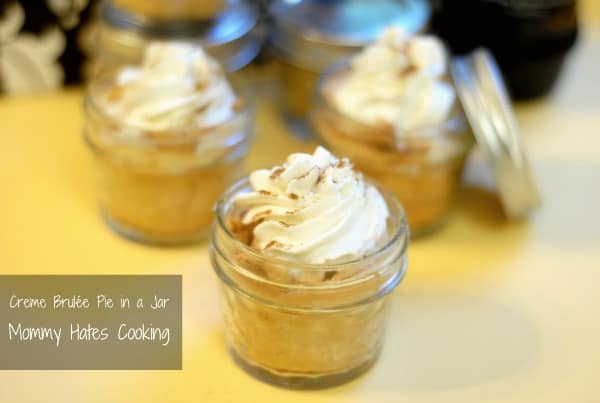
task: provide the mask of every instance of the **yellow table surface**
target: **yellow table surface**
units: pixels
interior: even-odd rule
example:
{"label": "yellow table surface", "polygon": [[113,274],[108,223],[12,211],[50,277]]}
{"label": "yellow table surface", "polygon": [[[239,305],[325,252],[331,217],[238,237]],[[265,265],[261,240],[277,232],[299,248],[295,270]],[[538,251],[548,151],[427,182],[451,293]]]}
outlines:
{"label": "yellow table surface", "polygon": [[[227,355],[222,341],[217,280],[209,264],[206,245],[175,249],[152,248],[127,241],[110,232],[98,216],[89,156],[81,137],[80,91],[74,90],[56,94],[0,100],[0,274],[109,274],[183,274],[183,371],[0,371],[0,402],[438,402],[600,402],[600,97],[598,70],[600,63],[600,18],[594,19],[587,14],[584,33],[554,94],[546,100],[518,106],[518,117],[544,201],[543,208],[527,222],[505,223],[495,193],[466,185],[446,227],[434,236],[411,243],[408,276],[393,295],[393,306],[383,354],[377,365],[363,377],[340,387],[319,391],[289,391],[261,383],[240,370]],[[309,150],[312,146],[291,140],[273,108],[266,103],[258,107],[258,135],[249,160],[252,168],[278,163],[292,150]],[[476,155],[468,167],[467,181],[490,184],[489,175]]]}

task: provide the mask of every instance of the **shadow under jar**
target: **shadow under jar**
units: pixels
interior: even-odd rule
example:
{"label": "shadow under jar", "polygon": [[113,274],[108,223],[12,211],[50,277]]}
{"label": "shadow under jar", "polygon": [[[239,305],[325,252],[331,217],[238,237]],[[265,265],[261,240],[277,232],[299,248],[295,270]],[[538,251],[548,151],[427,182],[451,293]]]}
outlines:
{"label": "shadow under jar", "polygon": [[331,81],[345,73],[346,64],[338,64],[328,71],[320,80],[311,109],[310,118],[312,127],[321,142],[336,154],[350,159],[358,169],[384,187],[392,191],[404,206],[413,237],[429,234],[440,227],[451,207],[456,189],[461,177],[465,159],[473,143],[473,136],[465,116],[457,103],[447,118],[438,125],[413,129],[404,133],[398,133],[398,129],[388,125],[375,126],[363,123],[339,111],[330,100],[329,93]]}
{"label": "shadow under jar", "polygon": [[251,106],[240,96],[237,101],[235,115],[223,123],[209,127],[179,127],[167,130],[153,131],[132,126],[116,117],[107,114],[104,107],[97,100],[100,93],[104,93],[114,83],[109,79],[95,82],[88,86],[84,102],[85,117],[84,134],[86,141],[93,153],[101,208],[104,219],[113,230],[127,238],[144,243],[163,245],[174,245],[190,243],[203,239],[208,233],[213,217],[212,208],[226,188],[245,174],[244,160],[249,148],[253,127],[253,112]]}
{"label": "shadow under jar", "polygon": [[243,213],[232,202],[236,195],[251,190],[247,178],[233,186],[218,204],[210,251],[213,266],[222,282],[226,344],[235,361],[250,374],[266,382],[293,388],[322,388],[345,382],[368,370],[376,361],[381,350],[390,294],[405,274],[407,259],[405,254],[409,236],[404,210],[392,194],[380,190],[387,204],[389,212],[387,236],[376,251],[359,259],[335,264],[307,264],[271,257],[251,248],[235,234],[237,223]]}

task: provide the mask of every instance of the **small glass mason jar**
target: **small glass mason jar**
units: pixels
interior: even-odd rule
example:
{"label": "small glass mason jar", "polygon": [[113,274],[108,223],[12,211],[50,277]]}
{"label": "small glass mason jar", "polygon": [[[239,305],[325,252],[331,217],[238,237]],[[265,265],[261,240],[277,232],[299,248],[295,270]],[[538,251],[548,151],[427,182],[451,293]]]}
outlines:
{"label": "small glass mason jar", "polygon": [[437,126],[417,128],[406,133],[398,133],[396,128],[384,126],[377,127],[363,123],[337,110],[328,99],[327,91],[329,80],[338,74],[343,74],[347,66],[347,60],[333,66],[322,76],[315,92],[310,114],[311,126],[319,140],[337,155],[348,157],[358,169],[395,194],[404,206],[413,237],[425,235],[440,227],[451,207],[467,155],[473,143],[473,137],[467,120],[457,101],[455,106],[447,118]]}
{"label": "small glass mason jar", "polygon": [[430,15],[429,2],[422,0],[380,0],[375,3],[371,0],[339,1],[303,0],[299,1],[273,0],[270,9],[272,20],[268,43],[278,61],[280,86],[282,90],[280,95],[283,115],[293,134],[300,138],[305,139],[311,135],[306,119],[310,109],[311,97],[320,75],[327,67],[340,58],[347,57],[359,51],[379,37],[385,28],[391,25],[401,26],[408,34],[422,31],[426,25]]}
{"label": "small glass mason jar", "polygon": [[402,206],[391,193],[380,189],[389,209],[388,236],[378,249],[369,255],[347,262],[332,264],[307,264],[270,257],[250,247],[235,235],[235,224],[241,215],[234,203],[235,196],[251,189],[246,178],[233,186],[217,204],[210,251],[213,266],[221,281],[224,299],[225,340],[230,353],[239,366],[257,378],[270,383],[293,388],[321,388],[345,382],[368,370],[376,361],[381,350],[390,294],[403,278],[407,265],[406,250],[409,238],[409,232]]}
{"label": "small glass mason jar", "polygon": [[116,117],[107,114],[103,105],[98,102],[98,96],[113,85],[113,78],[104,78],[88,85],[84,100],[85,121],[84,137],[94,156],[102,214],[108,225],[116,232],[128,238],[144,243],[162,245],[174,245],[195,242],[206,237],[213,218],[212,210],[219,197],[226,188],[245,174],[245,157],[248,151],[253,131],[253,110],[247,100],[239,96],[235,115],[223,123],[209,127],[179,127],[167,130],[148,130],[130,125]]}

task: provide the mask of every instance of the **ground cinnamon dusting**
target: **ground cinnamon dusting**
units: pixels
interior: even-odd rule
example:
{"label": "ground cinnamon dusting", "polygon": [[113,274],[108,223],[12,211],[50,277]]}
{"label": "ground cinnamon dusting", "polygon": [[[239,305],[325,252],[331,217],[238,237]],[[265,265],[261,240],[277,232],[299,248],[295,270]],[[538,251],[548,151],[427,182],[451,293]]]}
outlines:
{"label": "ground cinnamon dusting", "polygon": [[272,247],[281,246],[281,245],[282,244],[275,240],[272,240],[266,244],[263,249],[267,249]]}
{"label": "ground cinnamon dusting", "polygon": [[400,76],[405,76],[410,75],[416,73],[418,69],[417,66],[413,65],[410,65],[400,72]]}
{"label": "ground cinnamon dusting", "polygon": [[270,178],[271,180],[275,179],[281,175],[285,170],[284,168],[280,167],[276,168],[271,172]]}

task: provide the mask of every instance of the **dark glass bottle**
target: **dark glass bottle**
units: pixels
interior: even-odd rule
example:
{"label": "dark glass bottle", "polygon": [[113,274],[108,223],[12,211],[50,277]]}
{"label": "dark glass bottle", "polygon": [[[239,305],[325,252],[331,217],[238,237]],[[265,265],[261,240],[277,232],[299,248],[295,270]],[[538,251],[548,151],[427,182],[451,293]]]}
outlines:
{"label": "dark glass bottle", "polygon": [[436,0],[431,28],[446,41],[454,53],[464,53],[480,46],[485,46],[494,53],[504,74],[512,96],[517,99],[538,97],[549,92],[558,77],[568,51],[576,41],[578,30],[575,0]]}

